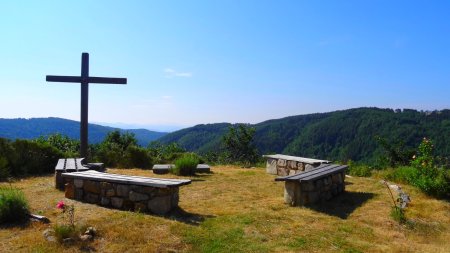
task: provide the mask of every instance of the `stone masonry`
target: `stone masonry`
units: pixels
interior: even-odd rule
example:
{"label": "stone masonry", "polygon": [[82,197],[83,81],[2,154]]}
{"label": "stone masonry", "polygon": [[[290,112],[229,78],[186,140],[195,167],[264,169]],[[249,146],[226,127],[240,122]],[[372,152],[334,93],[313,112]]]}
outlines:
{"label": "stone masonry", "polygon": [[285,176],[297,174],[304,171],[308,171],[313,169],[319,166],[324,163],[330,163],[326,160],[320,160],[308,158],[290,156],[277,154],[278,155],[263,155],[267,159],[266,166],[266,173],[281,176]]}
{"label": "stone masonry", "polygon": [[179,187],[173,187],[163,188],[148,186],[132,185],[108,182],[103,182],[85,179],[81,179],[65,178],[65,197],[89,203],[96,204],[106,207],[111,207],[124,210],[130,210],[153,213],[161,215],[166,213],[178,206],[179,198]]}
{"label": "stone masonry", "polygon": [[341,193],[345,190],[345,172],[341,172],[329,175],[323,178],[318,179],[306,182],[288,181],[285,182],[285,187],[284,196],[285,202],[293,206],[299,206],[311,204],[322,201],[327,201]]}

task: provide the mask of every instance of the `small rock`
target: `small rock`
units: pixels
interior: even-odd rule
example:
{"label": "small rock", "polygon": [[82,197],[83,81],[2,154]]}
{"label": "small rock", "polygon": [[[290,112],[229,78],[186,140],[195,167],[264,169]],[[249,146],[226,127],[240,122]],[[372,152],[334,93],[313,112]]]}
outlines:
{"label": "small rock", "polygon": [[43,231],[43,235],[48,241],[49,239],[47,238],[51,237],[55,237],[53,235],[55,231],[53,230],[55,229],[49,228]]}
{"label": "small rock", "polygon": [[75,242],[73,238],[65,238],[64,240],[63,238],[63,243],[66,244],[71,244]]}
{"label": "small rock", "polygon": [[95,228],[93,227],[88,227],[85,232],[84,234],[87,235],[95,236],[96,232],[97,232]]}
{"label": "small rock", "polygon": [[85,235],[81,235],[80,238],[81,241],[86,241],[93,240],[93,236],[89,234],[83,234]]}
{"label": "small rock", "polygon": [[44,238],[49,242],[57,242],[57,240],[55,236],[48,236]]}

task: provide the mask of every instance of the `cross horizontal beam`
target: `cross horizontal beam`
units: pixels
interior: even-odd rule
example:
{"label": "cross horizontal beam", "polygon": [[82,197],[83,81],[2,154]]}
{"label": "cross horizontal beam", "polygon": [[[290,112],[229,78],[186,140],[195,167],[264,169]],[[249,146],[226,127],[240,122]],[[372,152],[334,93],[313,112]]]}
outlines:
{"label": "cross horizontal beam", "polygon": [[70,76],[61,76],[47,75],[46,77],[46,81],[51,82],[60,82],[81,83],[101,83],[106,84],[104,83],[113,84],[127,84],[127,78],[113,78],[99,77],[95,77],[89,76],[91,77]]}

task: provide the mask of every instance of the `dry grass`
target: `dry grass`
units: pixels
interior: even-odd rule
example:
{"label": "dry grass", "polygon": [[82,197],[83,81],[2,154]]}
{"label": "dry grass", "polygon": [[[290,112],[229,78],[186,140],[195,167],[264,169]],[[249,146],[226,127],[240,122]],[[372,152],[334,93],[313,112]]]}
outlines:
{"label": "dry grass", "polygon": [[[403,187],[410,194],[413,201],[406,214],[411,224],[402,227],[389,218],[390,200],[385,188],[374,178],[347,178],[347,192],[328,203],[311,207],[289,207],[283,203],[283,183],[274,181],[274,176],[266,174],[263,169],[242,169],[230,166],[213,167],[213,174],[192,177],[193,181],[191,185],[181,187],[179,204],[181,209],[165,217],[103,208],[99,206],[75,202],[76,216],[77,223],[92,225],[98,229],[100,234],[98,239],[87,246],[99,252],[291,252],[450,252],[450,206],[448,202],[432,199],[408,186]],[[23,227],[0,228],[0,252],[78,252],[81,246],[62,246],[44,241],[42,233],[49,225],[33,223]],[[53,176],[22,179],[12,184],[24,190],[34,213],[40,213],[50,218],[51,222],[61,222],[61,218],[55,206],[58,200],[63,199],[64,193],[54,189]],[[176,177],[171,175],[157,176],[150,171],[138,170],[120,170],[114,169],[109,172],[156,177]]]}

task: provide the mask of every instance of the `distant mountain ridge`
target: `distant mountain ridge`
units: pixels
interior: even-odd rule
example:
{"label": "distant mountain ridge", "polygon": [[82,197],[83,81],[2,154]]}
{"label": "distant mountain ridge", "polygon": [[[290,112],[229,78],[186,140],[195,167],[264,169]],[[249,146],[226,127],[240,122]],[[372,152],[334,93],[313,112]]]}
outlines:
{"label": "distant mountain ridge", "polygon": [[[34,118],[26,119],[22,118],[12,119],[4,119],[0,118],[0,137],[14,140],[15,139],[32,139],[57,133],[68,136],[74,139],[79,139],[79,134],[80,123],[77,121],[59,118],[50,117],[48,118]],[[115,130],[119,130],[122,132],[127,132],[134,133],[139,145],[146,146],[151,142],[167,134],[164,132],[159,132],[142,129],[122,129],[98,125],[96,124],[88,124],[89,134],[89,143],[98,143],[102,141],[108,133]]]}
{"label": "distant mountain ridge", "polygon": [[[409,109],[400,110],[373,108],[356,108],[346,110],[323,113],[293,116],[265,121],[257,124],[249,125],[256,129],[254,141],[256,146],[261,154],[278,153],[322,159],[341,161],[350,159],[356,161],[371,161],[382,154],[382,149],[375,139],[377,135],[392,143],[401,142],[408,148],[416,148],[422,138],[427,137],[433,140],[437,154],[445,157],[450,158],[450,110],[445,110],[429,112],[418,111]],[[170,133],[160,138],[159,142],[166,143],[175,142],[190,151],[205,153],[218,150],[223,136],[233,124],[225,123],[199,125]]]}

